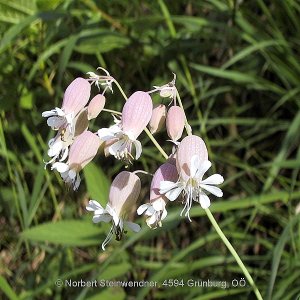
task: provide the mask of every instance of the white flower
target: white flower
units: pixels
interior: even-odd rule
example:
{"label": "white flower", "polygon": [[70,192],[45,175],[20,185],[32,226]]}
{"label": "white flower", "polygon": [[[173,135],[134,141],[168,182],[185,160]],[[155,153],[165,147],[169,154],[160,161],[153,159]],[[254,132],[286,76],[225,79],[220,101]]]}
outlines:
{"label": "white flower", "polygon": [[101,67],[98,67],[97,70],[101,70],[106,74],[104,75],[99,75],[93,72],[87,72],[88,76],[89,74],[89,79],[87,79],[93,83],[91,84],[95,84],[98,88],[100,91],[100,85],[105,87],[104,88],[103,94],[105,93],[108,88],[113,94],[113,92],[112,83],[114,82],[114,78],[111,76],[107,70]]}
{"label": "white flower", "polygon": [[160,228],[162,226],[162,222],[161,221],[165,219],[167,215],[166,204],[166,203],[162,197],[152,201],[151,203],[143,204],[137,209],[137,214],[141,216],[144,212],[147,217],[146,221],[147,225],[151,228],[157,228],[157,224]]}
{"label": "white flower", "polygon": [[109,128],[103,128],[97,131],[100,139],[107,142],[109,149],[109,153],[119,159],[125,160],[130,162],[134,157],[131,153],[134,145],[135,149],[135,159],[139,158],[142,152],[142,148],[141,144],[137,139],[141,132],[145,129],[151,118],[153,105],[151,97],[146,93],[141,91],[137,91],[128,98],[122,110],[122,115],[121,120]]}
{"label": "white flower", "polygon": [[160,96],[164,98],[170,98],[173,100],[175,100],[177,91],[175,84],[176,80],[176,75],[174,72],[173,75],[174,77],[172,81],[164,85],[160,86],[154,86],[155,89],[151,91],[151,93],[155,92],[159,92]]}
{"label": "white flower", "polygon": [[193,200],[200,203],[201,207],[205,209],[210,206],[210,200],[204,191],[207,191],[218,197],[222,197],[223,195],[222,190],[214,185],[217,185],[223,183],[224,179],[220,174],[215,174],[210,176],[204,180],[202,178],[205,173],[211,166],[211,162],[207,160],[201,162],[198,156],[194,155],[191,159],[191,164],[190,175],[186,176],[180,176],[179,180],[175,183],[170,181],[162,181],[160,185],[160,193],[165,195],[170,201],[174,201],[183,192],[185,199],[185,204],[181,214],[181,216],[185,210],[185,215],[190,219],[189,212],[192,205]]}
{"label": "white flower", "polygon": [[133,144],[135,147],[135,159],[139,158],[142,152],[142,148],[141,143],[137,140],[135,138],[131,132],[123,132],[120,125],[116,124],[108,128],[103,128],[98,131],[98,135],[102,141],[114,141],[108,148],[110,154],[114,156],[116,159],[123,160],[130,160],[134,158],[131,153]]}
{"label": "white flower", "polygon": [[141,227],[137,224],[132,222],[126,221],[121,217],[117,213],[108,203],[105,209],[101,206],[101,204],[94,200],[90,200],[88,206],[86,206],[86,210],[94,212],[93,221],[95,223],[103,222],[107,223],[112,222],[112,226],[106,238],[102,244],[102,249],[105,250],[105,246],[110,242],[114,234],[116,235],[116,240],[121,241],[124,230],[124,226],[133,231],[134,232],[139,232]]}
{"label": "white flower", "polygon": [[[77,137],[73,143],[70,148],[68,161],[65,163],[60,161],[53,164],[51,168],[56,170],[60,173],[63,180],[68,184],[72,185],[74,190],[78,189],[81,180],[79,173],[96,155],[100,145],[100,141],[96,134],[89,131],[85,131]],[[67,156],[66,154],[63,156]]]}

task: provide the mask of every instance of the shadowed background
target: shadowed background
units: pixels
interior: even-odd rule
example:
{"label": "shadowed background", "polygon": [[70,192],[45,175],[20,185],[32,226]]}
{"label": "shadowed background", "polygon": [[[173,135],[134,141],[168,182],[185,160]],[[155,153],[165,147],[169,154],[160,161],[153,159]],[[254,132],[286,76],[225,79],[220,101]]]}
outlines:
{"label": "shadowed background", "polygon": [[[207,144],[214,171],[224,175],[224,198],[212,200],[211,209],[221,227],[247,266],[265,299],[295,299],[300,292],[299,279],[300,232],[299,213],[300,185],[299,180],[300,94],[300,2],[295,0],[222,1],[218,0],[194,1],[102,1],[84,0],[72,1],[12,0],[8,2],[0,0],[0,158],[0,299],[168,299],[233,299],[255,299],[250,287],[240,287],[227,289],[180,286],[176,288],[162,285],[166,279],[199,279],[231,282],[244,277],[236,263],[213,229],[204,212],[196,203],[191,211],[192,223],[179,216],[182,206],[179,202],[169,205],[169,213],[162,229],[148,230],[143,217],[137,217],[133,207],[132,216],[143,228],[139,234],[128,233],[121,242],[112,241],[104,253],[101,249],[101,244],[109,230],[109,225],[92,223],[91,216],[84,208],[89,199],[94,199],[105,205],[110,182],[124,166],[112,158],[105,159],[101,154],[84,169],[83,180],[78,192],[68,190],[57,173],[44,169],[43,160],[47,160],[47,142],[52,135],[40,113],[61,105],[64,90],[73,79],[101,66],[107,69],[117,79],[128,95],[137,90],[150,90],[153,85],[161,85],[173,80],[172,71],[177,74],[177,86],[194,132],[202,137]],[[91,280],[154,280],[162,286],[158,289],[142,288],[60,288],[55,286],[56,279]],[[141,169],[153,173],[164,160],[146,136],[142,133],[143,155],[130,170]],[[116,87],[113,94],[107,94],[106,108],[120,110],[124,102]],[[92,131],[109,126],[113,118],[103,111],[90,127]],[[150,177],[141,175],[143,188],[138,205],[148,200]],[[163,142],[167,139],[166,131],[155,136],[168,154],[171,150],[171,144]],[[154,95],[154,103],[160,103],[161,99]]]}

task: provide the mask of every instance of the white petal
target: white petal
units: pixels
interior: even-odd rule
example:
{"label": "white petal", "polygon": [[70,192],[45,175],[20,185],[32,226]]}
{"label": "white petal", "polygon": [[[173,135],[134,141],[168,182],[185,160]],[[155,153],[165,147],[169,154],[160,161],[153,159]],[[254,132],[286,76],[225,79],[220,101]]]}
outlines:
{"label": "white petal", "polygon": [[149,218],[148,218],[146,222],[148,226],[152,227],[150,225],[154,224],[156,221],[156,215],[154,214]]}
{"label": "white petal", "polygon": [[105,211],[103,207],[102,207],[100,203],[94,200],[90,200],[88,206],[87,204],[86,209],[89,211],[93,211],[100,210],[104,212]]}
{"label": "white petal", "polygon": [[142,147],[140,141],[136,140],[134,141],[133,142],[133,143],[135,147],[135,159],[137,160],[141,155],[142,151]]}
{"label": "white petal", "polygon": [[97,133],[100,139],[104,141],[106,141],[114,138],[115,137],[114,132],[110,129],[112,128],[101,128],[103,129],[99,129]]}
{"label": "white petal", "polygon": [[178,184],[171,181],[161,181],[160,184],[160,194],[164,194],[168,191],[177,187],[178,185]]}
{"label": "white petal", "polygon": [[113,221],[116,227],[119,223],[120,228],[122,225],[122,221],[116,213],[116,212],[112,207],[107,204],[106,209],[107,212],[112,216],[113,220]]}
{"label": "white petal", "polygon": [[217,187],[203,184],[200,184],[200,187],[208,191],[214,195],[218,197],[222,197],[223,195],[223,193],[221,189]]}
{"label": "white petal", "polygon": [[190,176],[193,177],[197,174],[196,173],[200,167],[200,160],[198,155],[193,155],[191,159]]}
{"label": "white petal", "polygon": [[122,152],[124,147],[123,148],[124,142],[123,140],[120,140],[110,146],[109,149],[109,153],[114,156],[118,155],[117,154],[117,153]]}
{"label": "white petal", "polygon": [[68,177],[69,175],[70,179],[74,180],[75,179],[77,174],[75,170],[74,169],[70,169],[72,170],[69,170]]}
{"label": "white petal", "polygon": [[164,208],[161,218],[161,220],[164,220],[166,218],[167,214],[167,210],[165,209]]}
{"label": "white petal", "polygon": [[56,110],[53,110],[49,111],[45,111],[42,113],[42,117],[47,117],[47,118],[51,116],[57,115],[57,114]]}
{"label": "white petal", "polygon": [[58,140],[58,141],[53,143],[50,147],[48,151],[48,155],[51,157],[55,156],[59,154],[63,147],[63,143],[62,142]]}
{"label": "white petal", "polygon": [[182,191],[183,189],[182,187],[178,187],[174,189],[167,192],[165,195],[170,201],[172,201],[176,200]]}
{"label": "white petal", "polygon": [[202,181],[201,180],[201,184],[210,184],[215,185],[222,184],[224,181],[224,177],[219,174],[214,174],[210,176],[209,177]]}
{"label": "white petal", "polygon": [[125,225],[131,230],[134,232],[139,232],[141,229],[140,225],[137,224],[132,222],[126,221],[125,220],[124,225]]}
{"label": "white petal", "polygon": [[210,200],[208,196],[204,193],[202,193],[201,192],[199,201],[202,208],[205,209],[209,207],[210,205]]}
{"label": "white petal", "polygon": [[60,116],[62,116],[60,117],[65,116],[65,114],[63,110],[57,107],[55,109],[59,117]]}
{"label": "white petal", "polygon": [[156,211],[155,210],[151,204],[146,211],[145,214],[147,216],[153,216],[151,215],[155,214]]}
{"label": "white petal", "polygon": [[105,222],[105,223],[109,223],[111,220],[112,219],[110,215],[106,214],[102,214],[104,215],[94,215],[92,219],[94,223]]}
{"label": "white petal", "polygon": [[48,126],[49,126],[54,129],[61,127],[63,125],[65,121],[65,119],[61,117],[52,116],[47,119],[47,122]]}
{"label": "white petal", "polygon": [[160,199],[159,200],[153,201],[152,204],[153,208],[157,211],[162,211],[164,209],[165,205],[165,204],[164,200]]}
{"label": "white petal", "polygon": [[202,178],[203,176],[211,166],[211,162],[207,160],[205,161],[203,161],[200,165],[195,175],[195,177],[203,179]]}
{"label": "white petal", "polygon": [[69,166],[65,163],[57,162],[53,164],[51,168],[52,170],[55,169],[59,172],[61,173],[65,172],[69,170]]}
{"label": "white petal", "polygon": [[[67,121],[67,123],[72,125],[74,120],[74,118],[73,113],[71,113],[65,116],[65,117]],[[80,114],[79,112],[78,114]]]}
{"label": "white petal", "polygon": [[140,215],[142,215],[148,208],[150,204],[142,204],[137,210],[137,214]]}

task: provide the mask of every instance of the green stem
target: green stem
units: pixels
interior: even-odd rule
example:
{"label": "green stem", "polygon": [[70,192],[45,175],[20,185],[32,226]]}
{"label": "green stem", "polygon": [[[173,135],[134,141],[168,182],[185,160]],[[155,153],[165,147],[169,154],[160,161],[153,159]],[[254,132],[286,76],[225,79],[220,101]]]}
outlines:
{"label": "green stem", "polygon": [[147,128],[144,129],[144,130],[150,139],[160,152],[164,157],[166,159],[168,159],[168,156],[166,152],[164,151],[156,140]]}
{"label": "green stem", "polygon": [[228,249],[235,259],[239,266],[243,272],[247,280],[252,287],[256,296],[258,300],[263,300],[263,299],[253,279],[248,271],[246,267],[240,258],[238,254],[229,241],[226,237],[213,216],[209,209],[205,209],[205,211],[210,221],[222,240]]}
{"label": "green stem", "polygon": [[118,81],[114,79],[114,82],[118,88],[125,100],[127,101],[128,99],[122,88],[118,82]]}
{"label": "green stem", "polygon": [[107,112],[118,115],[122,115],[122,113],[114,110],[106,109],[101,110]]}

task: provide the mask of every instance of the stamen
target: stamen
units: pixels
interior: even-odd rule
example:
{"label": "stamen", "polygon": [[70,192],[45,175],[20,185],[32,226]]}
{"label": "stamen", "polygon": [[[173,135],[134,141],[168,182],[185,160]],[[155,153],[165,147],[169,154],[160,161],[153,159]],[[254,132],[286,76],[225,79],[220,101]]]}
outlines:
{"label": "stamen", "polygon": [[102,246],[102,250],[105,251],[105,249],[106,245],[110,242],[113,236],[113,230],[114,226],[113,225],[110,229],[110,230],[107,236],[103,242],[101,246]]}

